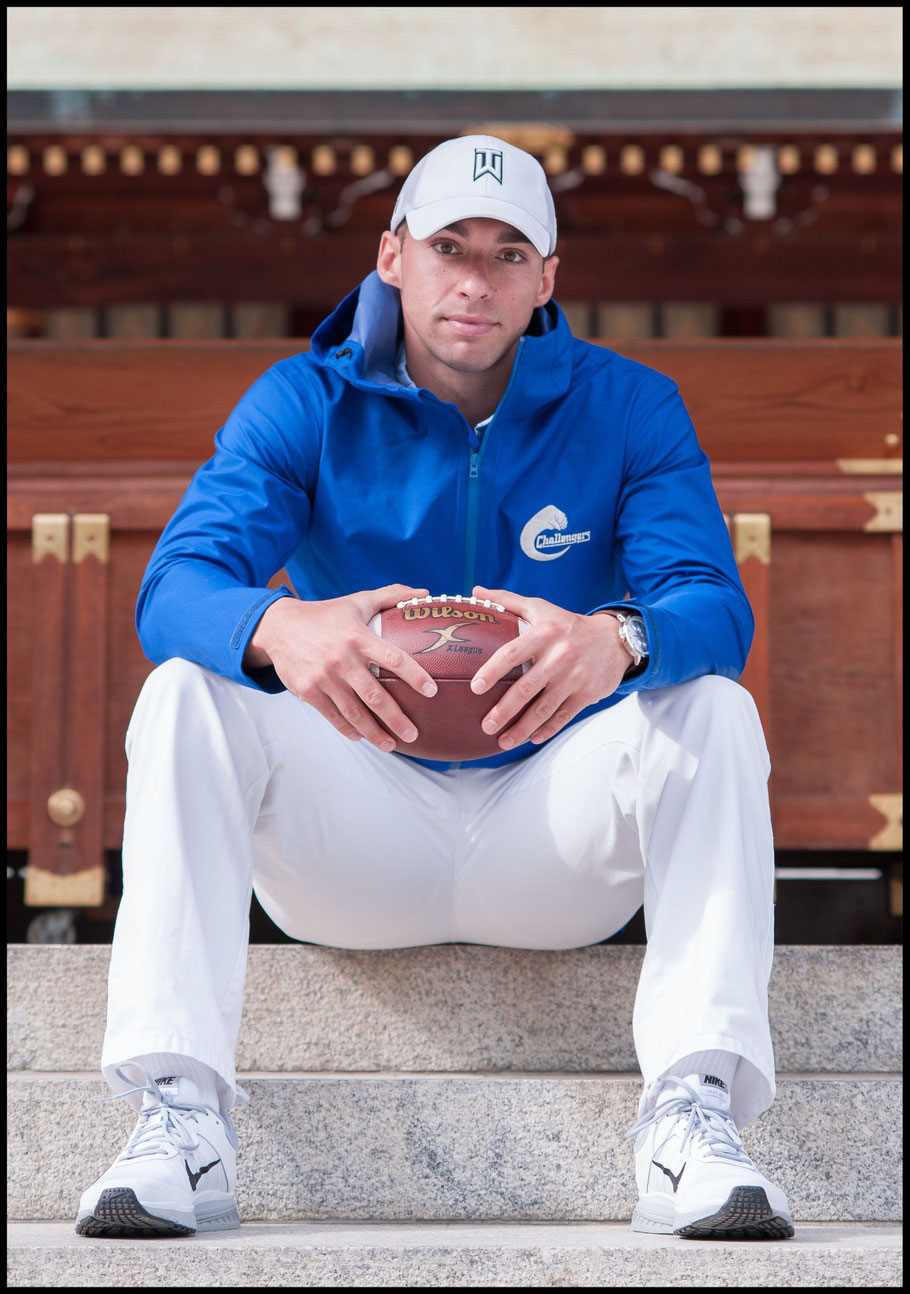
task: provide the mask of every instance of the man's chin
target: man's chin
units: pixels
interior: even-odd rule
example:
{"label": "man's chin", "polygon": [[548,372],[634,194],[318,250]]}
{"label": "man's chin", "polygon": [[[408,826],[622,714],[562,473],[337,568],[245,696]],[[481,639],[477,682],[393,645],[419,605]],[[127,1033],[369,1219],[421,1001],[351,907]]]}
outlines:
{"label": "man's chin", "polygon": [[517,344],[513,341],[504,346],[499,338],[495,344],[488,338],[461,341],[451,343],[440,349],[437,357],[453,371],[468,373],[484,373],[506,362],[510,364]]}

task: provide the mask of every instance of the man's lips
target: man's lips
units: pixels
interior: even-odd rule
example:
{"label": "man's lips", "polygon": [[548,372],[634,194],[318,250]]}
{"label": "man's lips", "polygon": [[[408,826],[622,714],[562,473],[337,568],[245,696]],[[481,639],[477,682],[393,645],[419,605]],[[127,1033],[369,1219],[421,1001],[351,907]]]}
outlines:
{"label": "man's lips", "polygon": [[468,337],[485,335],[498,325],[495,321],[474,316],[464,315],[444,316],[444,321],[459,335]]}

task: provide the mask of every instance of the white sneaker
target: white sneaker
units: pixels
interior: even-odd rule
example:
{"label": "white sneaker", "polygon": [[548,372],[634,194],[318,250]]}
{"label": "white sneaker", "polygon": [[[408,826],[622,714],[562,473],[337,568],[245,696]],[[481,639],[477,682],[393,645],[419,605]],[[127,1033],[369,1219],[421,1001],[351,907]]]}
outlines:
{"label": "white sneaker", "polygon": [[786,1196],[759,1172],[747,1154],[729,1112],[729,1100],[724,1082],[709,1075],[694,1075],[684,1079],[672,1075],[666,1080],[678,1085],[678,1094],[662,1102],[637,1122],[628,1135],[635,1138],[636,1176],[640,1197],[631,1221],[635,1231],[708,1239],[779,1239],[793,1236],[794,1231]]}
{"label": "white sneaker", "polygon": [[[236,1178],[237,1138],[228,1115],[200,1102],[196,1086],[186,1077],[152,1079],[143,1067],[130,1062],[148,1080],[109,1100],[141,1091],[145,1093],[143,1106],[135,1128],[122,1154],[82,1196],[75,1228],[79,1235],[129,1237],[148,1235],[181,1235],[240,1227],[233,1195]],[[117,1068],[117,1076],[128,1082],[122,1068]]]}

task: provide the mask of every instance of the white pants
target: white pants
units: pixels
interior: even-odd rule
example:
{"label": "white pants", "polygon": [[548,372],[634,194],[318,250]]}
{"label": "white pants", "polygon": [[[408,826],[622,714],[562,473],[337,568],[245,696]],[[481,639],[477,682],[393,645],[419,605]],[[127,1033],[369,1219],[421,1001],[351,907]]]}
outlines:
{"label": "white pants", "polygon": [[773,849],[767,793],[768,757],[754,701],[737,683],[714,676],[630,697],[566,730],[529,758],[501,768],[438,771],[342,737],[318,713],[289,693],[264,694],[181,660],[171,660],[148,676],[126,736],[129,767],[123,853],[124,890],[114,934],[102,1071],[115,1092],[126,1087],[113,1070],[135,1056],[165,1052],[191,1057],[214,1070],[225,1109],[246,1098],[233,1069],[247,959],[251,887],[273,922],[295,939],[350,949],[380,949],[457,942],[535,949],[567,949],[600,942],[623,927],[644,903],[647,946],[633,1017],[634,1044],[648,1091],[686,1055],[711,1049],[739,1055],[732,1095],[734,1119],[742,1127],[770,1105],[776,1088],[766,1000],[773,952]]}

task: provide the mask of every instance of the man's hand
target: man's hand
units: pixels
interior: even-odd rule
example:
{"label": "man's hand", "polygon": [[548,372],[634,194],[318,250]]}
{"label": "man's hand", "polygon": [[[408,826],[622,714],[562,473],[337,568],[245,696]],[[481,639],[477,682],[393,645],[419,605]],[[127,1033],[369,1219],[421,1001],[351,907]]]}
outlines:
{"label": "man's hand", "polygon": [[[481,725],[488,734],[504,731],[498,743],[504,751],[529,740],[538,745],[553,736],[583,709],[614,693],[632,660],[618,637],[619,622],[607,614],[586,616],[570,612],[542,599],[524,598],[504,590],[492,590],[476,585],[473,596],[494,601],[525,620],[532,628],[500,649],[476,674],[470,686],[475,693],[482,693],[513,668],[530,659],[534,663],[490,711]],[[529,701],[529,709],[513,727],[508,726]]]}
{"label": "man's hand", "polygon": [[395,750],[395,741],[379,726],[377,715],[403,743],[416,740],[417,730],[369,668],[371,661],[386,668],[424,695],[433,696],[438,688],[428,673],[407,653],[382,639],[367,627],[373,615],[404,600],[429,596],[427,591],[396,584],[331,600],[309,603],[285,596],[268,606],[251,638],[243,661],[247,670],[271,665],[289,691],[318,710],[340,733],[354,741],[364,738],[383,751]]}

